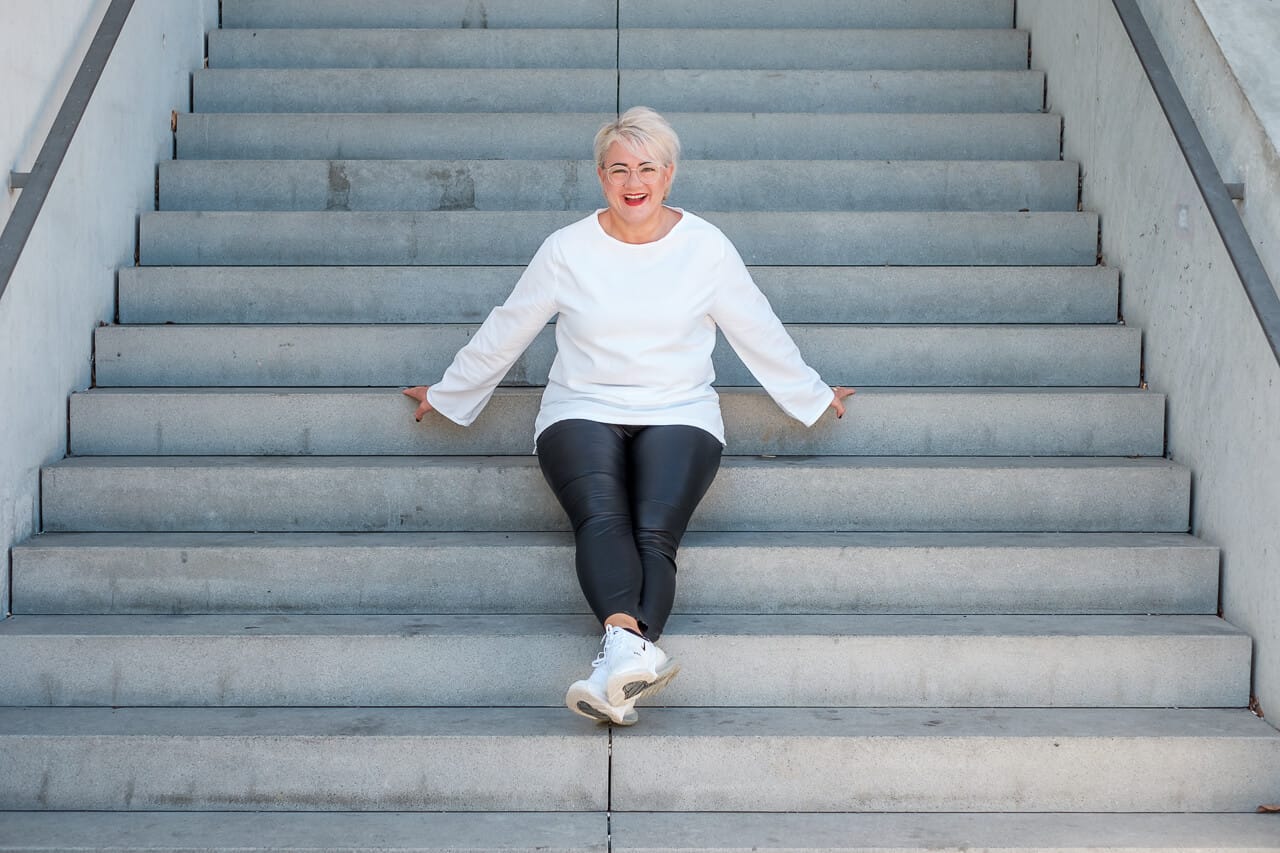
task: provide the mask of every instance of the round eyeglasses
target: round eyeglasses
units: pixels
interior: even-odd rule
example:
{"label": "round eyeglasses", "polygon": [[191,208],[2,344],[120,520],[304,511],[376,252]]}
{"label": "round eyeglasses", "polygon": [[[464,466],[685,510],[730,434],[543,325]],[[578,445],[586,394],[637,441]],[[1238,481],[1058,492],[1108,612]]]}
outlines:
{"label": "round eyeglasses", "polygon": [[630,174],[634,171],[641,184],[651,185],[657,182],[661,175],[662,166],[652,163],[643,163],[633,169],[622,165],[615,165],[606,170],[606,174],[610,183],[615,186],[623,186],[628,182]]}

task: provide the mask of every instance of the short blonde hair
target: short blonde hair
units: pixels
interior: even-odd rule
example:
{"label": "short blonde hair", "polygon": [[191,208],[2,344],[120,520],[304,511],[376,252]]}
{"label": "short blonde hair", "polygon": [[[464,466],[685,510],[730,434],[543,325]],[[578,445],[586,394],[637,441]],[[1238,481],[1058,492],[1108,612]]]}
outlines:
{"label": "short blonde hair", "polygon": [[597,133],[594,142],[594,155],[598,167],[605,168],[604,159],[610,146],[618,142],[637,153],[644,151],[657,158],[664,165],[673,165],[678,161],[681,148],[678,136],[669,123],[656,111],[644,106],[636,106],[621,114],[618,118],[603,125]]}

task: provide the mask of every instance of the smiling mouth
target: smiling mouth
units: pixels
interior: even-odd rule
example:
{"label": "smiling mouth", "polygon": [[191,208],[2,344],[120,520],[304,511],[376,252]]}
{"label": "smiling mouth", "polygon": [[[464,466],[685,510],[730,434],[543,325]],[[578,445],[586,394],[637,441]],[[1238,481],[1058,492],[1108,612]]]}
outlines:
{"label": "smiling mouth", "polygon": [[648,193],[629,193],[623,195],[623,200],[626,205],[635,207],[643,204],[648,199],[649,195]]}

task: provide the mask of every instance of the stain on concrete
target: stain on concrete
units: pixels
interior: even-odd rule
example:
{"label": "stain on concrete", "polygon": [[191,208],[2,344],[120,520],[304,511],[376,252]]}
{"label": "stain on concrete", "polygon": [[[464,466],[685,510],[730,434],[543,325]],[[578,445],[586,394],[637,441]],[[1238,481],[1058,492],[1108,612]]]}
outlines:
{"label": "stain on concrete", "polygon": [[350,211],[350,182],[345,169],[345,163],[332,161],[328,165],[328,181],[326,205],[326,210]]}

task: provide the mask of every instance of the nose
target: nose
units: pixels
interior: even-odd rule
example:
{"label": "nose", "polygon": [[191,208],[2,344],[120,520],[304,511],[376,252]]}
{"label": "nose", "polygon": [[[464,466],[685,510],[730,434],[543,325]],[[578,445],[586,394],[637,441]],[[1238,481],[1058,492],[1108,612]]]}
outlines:
{"label": "nose", "polygon": [[633,181],[637,184],[643,185],[639,178],[639,172],[635,169],[629,169],[626,181],[624,185],[626,187],[630,187]]}

